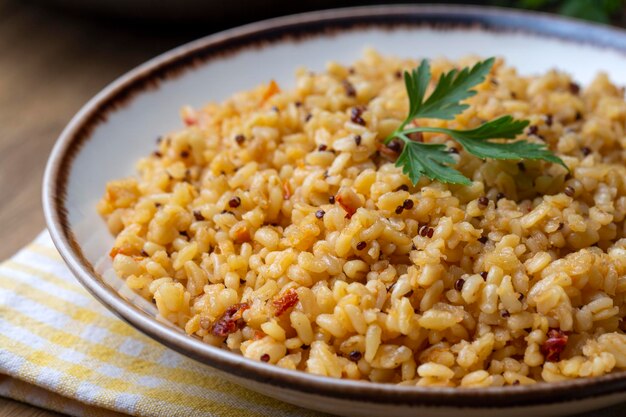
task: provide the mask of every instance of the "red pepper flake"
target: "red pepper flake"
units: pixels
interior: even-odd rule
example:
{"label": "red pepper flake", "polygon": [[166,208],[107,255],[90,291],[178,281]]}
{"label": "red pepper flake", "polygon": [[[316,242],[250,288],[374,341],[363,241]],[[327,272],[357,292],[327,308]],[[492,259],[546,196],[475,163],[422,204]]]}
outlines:
{"label": "red pepper flake", "polygon": [[279,86],[278,85],[275,81],[276,80],[271,80],[262,98],[262,103],[263,103],[269,99],[269,98],[278,93],[281,91]]}
{"label": "red pepper flake", "polygon": [[546,361],[551,362],[559,361],[561,354],[567,345],[568,337],[562,330],[558,329],[550,329],[547,334],[548,339],[543,343],[541,347],[541,352],[545,355]]}
{"label": "red pepper flake", "polygon": [[211,332],[214,335],[218,337],[225,337],[243,327],[245,323],[242,318],[243,312],[251,307],[247,303],[238,303],[229,307],[213,325]]}
{"label": "red pepper flake", "polygon": [[356,194],[351,190],[341,189],[335,197],[335,199],[339,204],[347,213],[345,217],[349,219],[354,215],[361,204]]}
{"label": "red pepper flake", "polygon": [[275,315],[277,317],[281,315],[290,308],[294,306],[298,303],[299,299],[298,295],[294,289],[289,289],[281,296],[279,298],[272,301],[272,305],[274,309]]}
{"label": "red pepper flake", "polygon": [[188,126],[191,126],[197,124],[197,118],[193,115],[189,115],[191,114],[187,115],[183,118],[183,122]]}
{"label": "red pepper flake", "polygon": [[289,200],[292,195],[292,192],[289,184],[288,181],[284,181],[282,185],[283,187],[283,196],[284,200]]}
{"label": "red pepper flake", "polygon": [[136,251],[133,248],[129,246],[123,245],[125,246],[117,247],[113,247],[110,252],[109,255],[111,258],[115,258],[116,255],[120,254],[129,256],[134,255]]}
{"label": "red pepper flake", "polygon": [[423,133],[421,132],[414,132],[407,134],[407,136],[411,141],[418,142],[423,142]]}

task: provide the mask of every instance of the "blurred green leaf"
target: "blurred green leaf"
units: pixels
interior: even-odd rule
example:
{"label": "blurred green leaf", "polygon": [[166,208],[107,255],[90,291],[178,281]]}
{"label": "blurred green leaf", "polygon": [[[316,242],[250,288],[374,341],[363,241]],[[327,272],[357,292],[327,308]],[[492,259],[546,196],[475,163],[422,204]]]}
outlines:
{"label": "blurred green leaf", "polygon": [[626,0],[491,0],[494,4],[527,9],[548,11],[555,12],[572,17],[604,23],[609,23],[618,21],[623,17],[625,10]]}
{"label": "blurred green leaf", "polygon": [[620,10],[623,2],[622,0],[566,0],[559,9],[559,13],[568,16],[604,23],[610,23],[612,14]]}

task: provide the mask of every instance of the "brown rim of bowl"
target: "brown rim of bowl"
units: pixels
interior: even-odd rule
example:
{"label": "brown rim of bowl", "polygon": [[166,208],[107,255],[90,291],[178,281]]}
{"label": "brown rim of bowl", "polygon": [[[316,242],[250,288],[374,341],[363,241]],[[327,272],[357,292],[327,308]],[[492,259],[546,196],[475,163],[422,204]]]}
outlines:
{"label": "brown rim of bowl", "polygon": [[70,229],[64,204],[66,183],[74,158],[100,122],[134,96],[183,71],[217,56],[272,42],[368,27],[428,26],[434,27],[482,29],[492,31],[516,31],[582,43],[626,53],[626,31],[545,14],[474,6],[426,5],[404,5],[400,6],[370,6],[312,12],[267,20],[224,31],[189,43],[158,56],[117,79],[88,102],[73,118],[60,136],[51,153],[44,176],[43,201],[45,218],[54,243],[67,264],[84,287],[114,313],[157,341],[200,362],[236,376],[296,391],[356,401],[415,406],[452,406],[473,408],[527,406],[580,400],[585,398],[626,392],[626,372],[613,373],[598,378],[578,379],[557,383],[541,383],[529,386],[490,387],[479,389],[467,389],[432,387],[408,387],[389,384],[335,379],[289,370],[247,359],[242,356],[204,343],[162,323],[121,298],[116,291],[102,281],[84,256]]}

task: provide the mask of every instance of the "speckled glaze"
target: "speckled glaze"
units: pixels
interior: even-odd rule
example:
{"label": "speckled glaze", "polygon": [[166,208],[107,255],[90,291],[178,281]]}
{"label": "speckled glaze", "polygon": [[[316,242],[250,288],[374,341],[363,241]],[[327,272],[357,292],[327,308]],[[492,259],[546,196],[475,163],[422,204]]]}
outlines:
{"label": "speckled glaze", "polygon": [[393,385],[333,379],[277,368],[203,343],[178,329],[156,320],[154,305],[142,301],[126,288],[121,279],[106,272],[102,260],[114,241],[94,208],[108,180],[132,174],[134,161],[153,150],[156,136],[182,127],[177,113],[182,105],[198,106],[272,79],[288,87],[293,85],[293,70],[302,65],[319,71],[329,59],[347,63],[356,59],[367,45],[383,53],[415,58],[445,56],[453,59],[470,54],[503,56],[523,74],[545,71],[554,67],[568,71],[583,84],[589,82],[595,73],[604,69],[616,83],[626,84],[626,32],[614,29],[551,16],[487,8],[451,6],[378,6],[309,13],[261,22],[206,37],[159,56],[118,79],[87,103],[65,128],[51,154],[44,179],[43,205],[48,226],[57,248],[80,282],[101,302],[126,321],[153,338],[179,352],[221,371],[227,379],[269,396],[304,407],[346,416],[466,416],[551,416],[573,414],[626,401],[626,372],[621,372],[594,379],[581,379],[561,383],[479,389],[401,387]]}

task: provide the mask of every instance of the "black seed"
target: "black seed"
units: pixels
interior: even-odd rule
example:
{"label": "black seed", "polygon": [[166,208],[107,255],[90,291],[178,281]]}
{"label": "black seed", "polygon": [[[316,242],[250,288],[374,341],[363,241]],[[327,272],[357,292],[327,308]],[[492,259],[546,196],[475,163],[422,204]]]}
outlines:
{"label": "black seed", "polygon": [[157,208],[158,208],[162,206],[162,204],[157,202],[155,204],[156,209]]}
{"label": "black seed", "polygon": [[564,223],[560,222],[558,226],[557,230],[562,230],[564,227]]}
{"label": "black seed", "polygon": [[486,279],[488,275],[488,272],[484,271],[480,273],[480,276],[484,279]]}
{"label": "black seed", "polygon": [[240,279],[239,281],[241,285],[242,283],[242,285],[246,283],[246,281],[244,279]]}
{"label": "black seed", "polygon": [[316,211],[315,216],[318,219],[322,219],[324,216],[325,215],[325,211],[320,209],[321,210]]}
{"label": "black seed", "polygon": [[361,143],[362,139],[361,135],[356,135],[354,138],[354,140],[357,146],[359,146]]}
{"label": "black seed", "polygon": [[581,148],[581,152],[582,152],[584,156],[587,156],[592,152],[590,148],[585,146],[586,147]]}
{"label": "black seed", "polygon": [[582,114],[579,112],[577,112],[575,116],[575,120],[578,121],[580,121],[582,118]]}
{"label": "black seed", "polygon": [[351,83],[347,80],[343,80],[342,82],[345,92],[348,97],[356,97],[357,93],[355,88],[352,83]]}
{"label": "black seed", "polygon": [[308,113],[305,117],[305,122],[307,122],[312,118],[312,114]]}
{"label": "black seed", "polygon": [[366,248],[367,244],[365,241],[361,241],[356,245],[356,249],[358,250],[362,250]]}
{"label": "black seed", "polygon": [[448,150],[449,153],[454,154],[459,154],[459,150],[455,147],[450,147]]}
{"label": "black seed", "polygon": [[198,221],[202,221],[206,219],[204,217],[199,210],[194,210],[193,212],[194,218]]}
{"label": "black seed", "polygon": [[241,204],[241,200],[238,196],[234,196],[236,197],[231,198],[228,203],[231,208],[235,208],[240,206]]}
{"label": "black seed", "polygon": [[552,126],[553,122],[553,116],[551,114],[547,114],[546,117],[545,121],[547,126]]}
{"label": "black seed", "polygon": [[580,86],[576,83],[574,82],[570,82],[568,87],[570,92],[575,95],[579,94],[580,90]]}
{"label": "black seed", "polygon": [[150,256],[149,255],[146,251],[142,249],[140,253],[142,256],[146,257]]}
{"label": "black seed", "polygon": [[386,145],[389,149],[396,153],[400,153],[402,150],[402,143],[397,139],[393,139]]}
{"label": "black seed", "polygon": [[456,280],[454,284],[454,288],[458,291],[461,291],[465,282],[465,280],[460,278]]}
{"label": "black seed", "polygon": [[528,129],[528,134],[531,135],[537,135],[538,131],[538,126],[534,125],[530,125]]}
{"label": "black seed", "polygon": [[301,107],[302,106],[302,102],[301,101],[297,101],[293,104],[297,107]]}
{"label": "black seed", "polygon": [[359,351],[351,351],[348,356],[350,360],[354,362],[358,362],[361,358],[362,357],[362,353]]}
{"label": "black seed", "polygon": [[566,186],[564,190],[564,192],[567,196],[572,197],[575,195],[575,191],[573,187],[569,186]]}
{"label": "black seed", "polygon": [[404,191],[408,191],[409,190],[409,186],[405,184],[403,184],[399,186],[396,190],[396,191],[400,191],[400,190]]}
{"label": "black seed", "polygon": [[161,158],[162,157],[162,153],[159,151],[154,151],[153,153],[153,157],[154,156],[158,158]]}
{"label": "black seed", "polygon": [[517,165],[519,170],[523,172],[525,172],[526,171],[526,167],[524,163],[522,162],[518,162]]}
{"label": "black seed", "polygon": [[505,194],[500,192],[500,193],[497,194],[496,199],[499,200],[505,198]]}
{"label": "black seed", "polygon": [[394,74],[395,78],[399,79],[402,78],[402,72],[401,70],[397,70]]}
{"label": "black seed", "polygon": [[426,237],[428,233],[428,226],[424,225],[420,227],[418,231],[419,235],[423,237]]}
{"label": "black seed", "polygon": [[510,312],[506,310],[502,310],[500,313],[501,317],[506,318],[511,316]]}
{"label": "black seed", "polygon": [[362,117],[362,113],[364,112],[365,108],[361,106],[356,106],[358,107],[353,107],[351,111],[351,121],[357,124],[362,125],[364,126],[366,123],[364,119]]}
{"label": "black seed", "polygon": [[396,214],[402,214],[403,210],[404,212],[404,207],[400,206],[396,207]]}
{"label": "black seed", "polygon": [[486,196],[482,196],[478,199],[478,203],[482,206],[488,206],[489,202],[489,200]]}
{"label": "black seed", "polygon": [[187,231],[180,231],[179,233],[180,235],[188,238],[189,236]]}
{"label": "black seed", "polygon": [[512,91],[511,93],[511,97],[514,99],[518,98],[517,97],[517,94],[516,93]]}
{"label": "black seed", "polygon": [[303,344],[301,347],[302,350],[306,350],[310,349],[310,345]]}
{"label": "black seed", "polygon": [[433,228],[429,228],[427,234],[428,238],[432,238],[434,234],[434,230]]}
{"label": "black seed", "polygon": [[326,151],[327,149],[327,145],[323,144],[320,144],[318,148],[318,151]]}
{"label": "black seed", "polygon": [[270,358],[270,355],[266,353],[262,355],[261,354],[260,360],[264,362],[269,362]]}
{"label": "black seed", "polygon": [[412,245],[411,249],[414,250],[418,249],[417,248],[415,244],[412,244]]}
{"label": "black seed", "polygon": [[334,196],[330,196],[329,199],[329,203],[331,204],[335,204],[335,198]]}
{"label": "black seed", "polygon": [[235,139],[236,143],[240,145],[244,143],[245,139],[245,136],[242,134],[237,134],[235,137]]}
{"label": "black seed", "polygon": [[414,292],[414,290],[410,290],[409,292],[404,295],[404,296],[408,298],[412,296]]}
{"label": "black seed", "polygon": [[414,201],[410,199],[406,199],[403,203],[403,208],[407,210],[411,210],[414,206]]}
{"label": "black seed", "polygon": [[483,244],[487,243],[488,239],[488,237],[484,236],[481,237],[477,239],[481,244]]}
{"label": "black seed", "polygon": [[519,300],[521,301],[524,297],[524,295],[520,293],[518,296],[518,300]]}
{"label": "black seed", "polygon": [[189,155],[189,151],[185,150],[186,151],[181,151],[180,155],[182,159],[183,158],[187,158]]}

